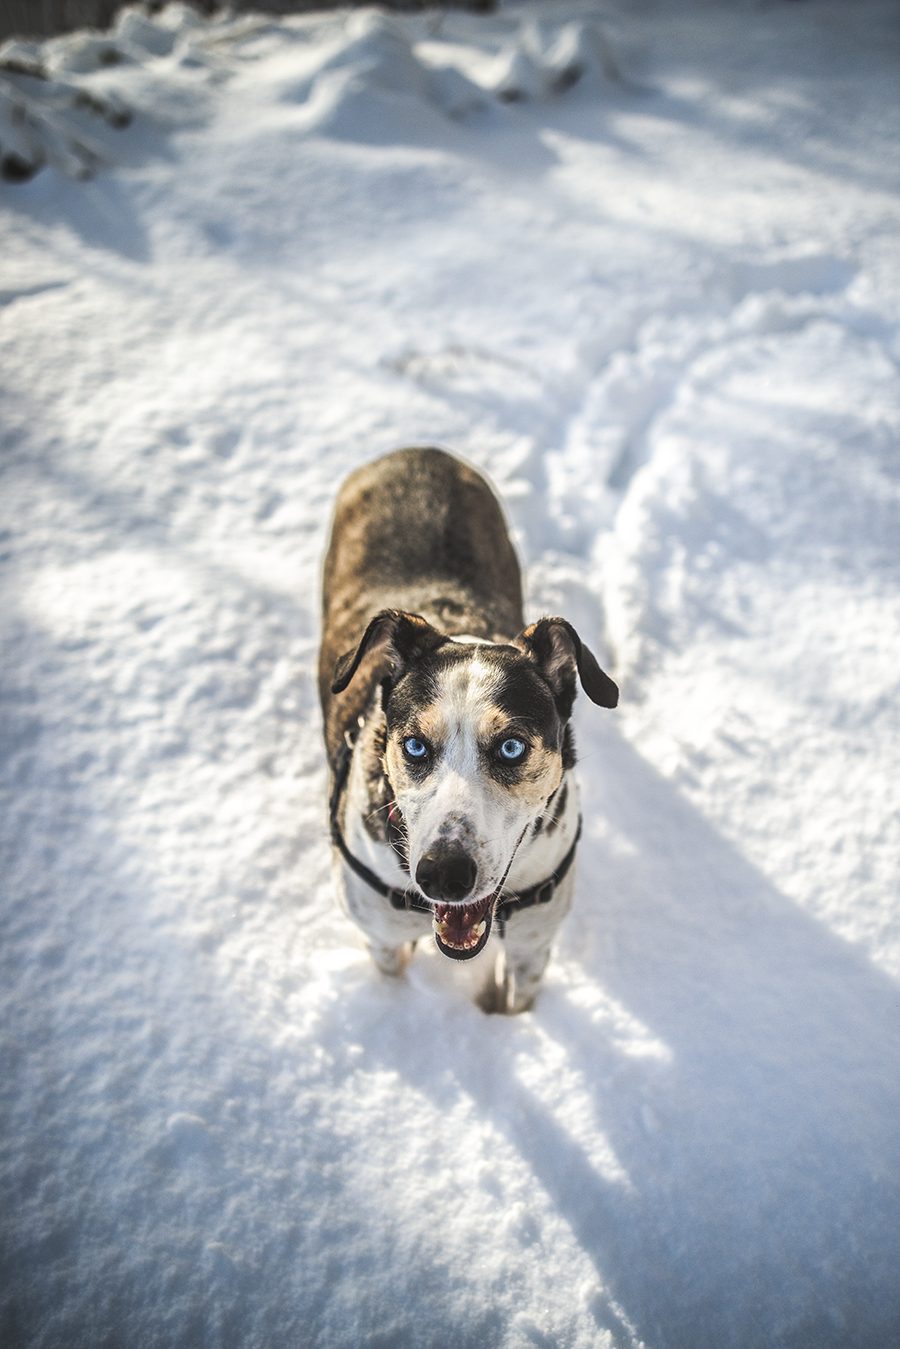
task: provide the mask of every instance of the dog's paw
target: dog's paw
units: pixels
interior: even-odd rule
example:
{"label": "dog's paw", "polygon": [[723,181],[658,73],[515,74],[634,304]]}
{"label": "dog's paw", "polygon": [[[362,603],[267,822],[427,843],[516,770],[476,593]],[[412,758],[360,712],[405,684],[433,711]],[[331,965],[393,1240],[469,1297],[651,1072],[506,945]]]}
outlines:
{"label": "dog's paw", "polygon": [[516,1015],[531,1009],[536,997],[542,971],[536,975],[530,972],[524,981],[516,976],[516,971],[508,965],[503,950],[498,954],[492,976],[488,980],[475,1000],[480,1009],[488,1014]]}

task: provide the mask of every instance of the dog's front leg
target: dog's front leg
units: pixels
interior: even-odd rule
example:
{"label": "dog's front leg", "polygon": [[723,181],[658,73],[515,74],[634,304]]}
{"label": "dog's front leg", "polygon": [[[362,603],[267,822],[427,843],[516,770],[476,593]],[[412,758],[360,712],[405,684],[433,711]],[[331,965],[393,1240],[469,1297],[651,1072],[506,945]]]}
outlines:
{"label": "dog's front leg", "polygon": [[336,893],[341,906],[363,933],[368,951],[379,970],[385,975],[396,977],[402,974],[412,955],[417,940],[430,930],[430,919],[422,914],[393,909],[386,898],[376,892],[346,867],[339,853],[335,849],[333,872]]}
{"label": "dog's front leg", "polygon": [[486,1012],[513,1015],[530,1010],[535,1000],[543,974],[550,957],[551,945],[549,941],[539,949],[533,949],[526,955],[521,952],[514,954],[506,946],[498,952],[492,976],[488,981],[478,1000],[480,1007]]}
{"label": "dog's front leg", "polygon": [[412,956],[415,943],[411,941],[406,942],[399,946],[387,946],[371,941],[368,944],[369,954],[380,971],[387,976],[396,977],[402,974]]}
{"label": "dog's front leg", "polygon": [[575,881],[572,867],[557,889],[551,902],[513,914],[507,922],[506,934],[496,962],[493,977],[485,988],[479,1001],[483,1010],[513,1015],[529,1010],[533,1004],[551,954],[552,944],[559,926],[571,907]]}

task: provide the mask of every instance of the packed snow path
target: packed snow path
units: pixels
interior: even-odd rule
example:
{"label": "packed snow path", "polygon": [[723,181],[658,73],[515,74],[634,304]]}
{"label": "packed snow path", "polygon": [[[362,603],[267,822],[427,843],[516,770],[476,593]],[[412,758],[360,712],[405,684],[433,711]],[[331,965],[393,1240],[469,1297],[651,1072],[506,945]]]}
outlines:
{"label": "packed snow path", "polygon": [[[10,46],[0,56],[0,152],[16,156],[0,189],[2,616],[2,1262],[0,1340],[10,1347],[445,1349],[886,1349],[900,1340],[900,979],[897,644],[900,627],[900,465],[897,37],[893,4],[560,4],[483,16],[357,13],[208,22],[174,6],[152,22],[131,11],[113,33]],[[584,815],[577,902],[533,1014],[485,1018],[456,987],[457,968],[422,950],[400,982],[380,978],[330,896],[323,753],[314,690],[319,566],[336,486],[360,462],[404,443],[443,444],[488,471],[502,494],[528,574],[528,610],[568,616],[623,686],[618,713],[578,708]]]}

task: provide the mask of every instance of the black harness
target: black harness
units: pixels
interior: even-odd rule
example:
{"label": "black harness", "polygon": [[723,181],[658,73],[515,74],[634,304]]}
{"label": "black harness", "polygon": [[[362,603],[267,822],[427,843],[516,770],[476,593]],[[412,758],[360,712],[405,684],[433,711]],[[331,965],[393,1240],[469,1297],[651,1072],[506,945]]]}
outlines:
{"label": "black harness", "polygon": [[[330,802],[330,831],[333,844],[338,849],[348,866],[377,893],[388,899],[392,907],[398,910],[411,910],[429,914],[433,913],[433,906],[413,891],[389,886],[373,871],[351,852],[343,836],[339,820],[340,801],[348,778],[355,743],[347,738],[342,745],[334,769],[334,778]],[[518,893],[500,899],[495,908],[494,917],[500,938],[505,936],[506,922],[511,915],[525,909],[550,902],[573,862],[582,827],[582,820],[580,815],[574,842],[565,856],[547,880]]]}

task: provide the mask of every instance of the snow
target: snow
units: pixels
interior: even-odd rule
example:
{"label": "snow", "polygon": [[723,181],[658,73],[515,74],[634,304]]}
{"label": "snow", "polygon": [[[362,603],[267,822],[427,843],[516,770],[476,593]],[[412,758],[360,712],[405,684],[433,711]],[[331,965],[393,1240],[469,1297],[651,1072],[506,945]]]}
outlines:
{"label": "snow", "polygon": [[[362,1346],[883,1349],[900,1339],[900,979],[897,636],[900,611],[897,16],[891,3],[555,2],[486,15],[337,12],[282,19],[125,11],[113,32],[8,44],[0,54],[0,154],[19,156],[0,192],[3,711],[2,1338],[10,1346]],[[485,1018],[464,996],[457,968],[423,950],[399,982],[380,978],[331,896],[323,750],[314,688],[319,570],[333,497],[346,472],[384,451],[415,442],[448,446],[492,475],[527,569],[528,611],[568,616],[623,687],[619,711],[577,708],[584,822],[577,899],[533,1013]]]}

